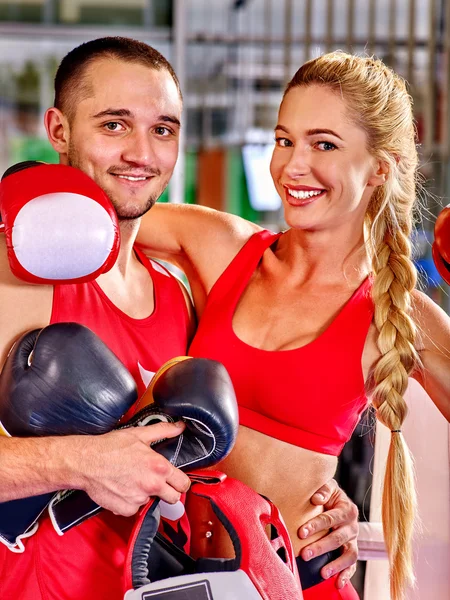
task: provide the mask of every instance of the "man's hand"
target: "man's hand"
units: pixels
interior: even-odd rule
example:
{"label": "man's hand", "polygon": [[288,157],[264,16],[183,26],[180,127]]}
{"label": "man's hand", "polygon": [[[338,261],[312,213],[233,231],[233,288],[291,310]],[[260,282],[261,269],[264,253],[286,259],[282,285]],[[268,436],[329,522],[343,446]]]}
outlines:
{"label": "man's hand", "polygon": [[357,546],[358,524],[358,510],[356,506],[334,480],[330,482],[320,488],[311,498],[311,503],[315,505],[323,505],[325,512],[312,519],[300,527],[298,531],[299,538],[305,539],[314,533],[325,530],[330,533],[302,549],[301,556],[305,561],[341,547],[342,553],[340,557],[323,567],[321,571],[322,578],[327,579],[340,571],[339,576],[336,581],[336,585],[339,589],[343,587],[353,575],[356,569],[356,563],[358,552]]}
{"label": "man's hand", "polygon": [[[179,357],[164,364],[136,406],[137,411],[125,426],[126,430],[115,432],[113,449],[98,449],[89,456],[94,458],[94,471],[90,472],[80,469],[81,481],[75,488],[82,488],[68,491],[51,502],[50,513],[53,523],[59,532],[64,532],[74,525],[99,512],[103,508],[126,515],[132,514],[153,495],[174,504],[187,488],[189,479],[176,469],[189,470],[201,467],[205,468],[218,463],[232,450],[238,431],[238,408],[232,382],[224,366],[216,361],[199,358]],[[180,427],[169,423],[181,419],[185,424]],[[110,473],[109,479],[103,482],[105,470]],[[106,434],[104,440],[109,441],[114,436]],[[128,450],[132,451],[128,461],[122,464],[129,454]],[[118,443],[125,444],[123,448],[116,448]],[[163,421],[158,426],[150,422]],[[121,479],[118,486],[119,464]],[[95,462],[97,456],[100,460],[100,465]],[[149,449],[150,442],[157,442]],[[122,506],[124,500],[128,505]]]}
{"label": "man's hand", "polygon": [[99,505],[117,514],[128,516],[135,514],[143,504],[147,503],[150,496],[157,496],[169,503],[174,504],[180,499],[180,495],[189,489],[190,480],[183,472],[176,468],[165,458],[150,448],[150,443],[180,435],[184,428],[184,423],[160,423],[152,425],[121,430],[98,436],[87,436],[83,439],[77,437],[79,454],[75,461],[80,480],[77,486],[85,491]]}

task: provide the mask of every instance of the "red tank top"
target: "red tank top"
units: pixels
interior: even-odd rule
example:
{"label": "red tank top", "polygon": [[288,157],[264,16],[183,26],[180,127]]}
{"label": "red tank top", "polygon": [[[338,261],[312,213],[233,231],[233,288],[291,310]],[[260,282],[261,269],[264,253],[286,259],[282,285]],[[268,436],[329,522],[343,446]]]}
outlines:
{"label": "red tank top", "polygon": [[[0,599],[15,598],[19,600],[95,600],[101,598],[123,600],[123,573],[127,547],[135,518],[125,518],[105,511],[58,537],[47,515],[41,519],[38,531],[25,542],[25,553],[16,555],[0,543]],[[155,311],[146,319],[133,319],[118,309],[103,292],[96,282],[55,286],[51,322],[75,321],[91,328],[115,353],[135,377],[140,393],[144,390],[153,373],[169,359],[186,353],[189,319],[184,296],[176,280],[165,268],[147,258],[137,251],[138,256],[151,275],[154,285]]]}
{"label": "red tank top", "polygon": [[53,306],[50,323],[75,321],[88,327],[96,333],[124,364],[133,376],[138,386],[140,396],[143,393],[153,375],[160,366],[175,356],[184,355],[187,350],[189,317],[184,296],[176,279],[163,267],[158,263],[147,259],[137,248],[136,253],[151,275],[154,285],[154,312],[145,319],[134,319],[123,312],[114,305],[102,290],[96,281],[80,284],[58,285],[54,286]]}
{"label": "red tank top", "polygon": [[294,445],[326,454],[338,455],[350,437],[363,411],[367,406],[361,362],[364,345],[373,314],[373,304],[370,293],[372,281],[368,277],[355,292],[331,324],[317,339],[300,348],[282,351],[267,351],[250,346],[236,336],[232,327],[232,319],[238,302],[264,252],[281,235],[262,230],[251,237],[214,285],[208,297],[207,303],[189,352],[191,356],[211,358],[222,362],[229,372],[235,388],[239,406],[240,424]]}

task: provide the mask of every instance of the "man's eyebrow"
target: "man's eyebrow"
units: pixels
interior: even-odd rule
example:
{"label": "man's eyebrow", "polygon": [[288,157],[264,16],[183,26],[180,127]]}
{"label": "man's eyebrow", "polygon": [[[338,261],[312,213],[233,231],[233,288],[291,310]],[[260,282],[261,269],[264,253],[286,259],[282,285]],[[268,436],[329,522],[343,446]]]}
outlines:
{"label": "man's eyebrow", "polygon": [[[343,141],[342,137],[339,135],[334,131],[330,129],[322,128],[317,128],[315,129],[311,129],[306,132],[307,137],[308,136],[312,136],[316,135],[327,134],[332,135]],[[290,133],[288,129],[282,125],[281,124],[277,124],[276,128],[275,126],[275,131],[278,130],[284,131],[284,132],[289,134]]]}
{"label": "man's eyebrow", "polygon": [[91,118],[95,119],[102,118],[107,116],[124,117],[132,117],[133,115],[130,110],[126,109],[121,109],[107,108],[107,109],[100,112],[92,116]]}
{"label": "man's eyebrow", "polygon": [[[134,117],[133,113],[128,109],[119,109],[109,108],[96,114],[91,117],[93,119],[97,119],[107,117]],[[165,122],[169,122],[175,125],[179,126],[181,125],[180,121],[177,117],[170,115],[160,115],[157,119],[157,121]]]}
{"label": "man's eyebrow", "polygon": [[164,122],[169,122],[175,125],[180,126],[181,126],[180,120],[176,117],[171,115],[161,115],[157,120]]}

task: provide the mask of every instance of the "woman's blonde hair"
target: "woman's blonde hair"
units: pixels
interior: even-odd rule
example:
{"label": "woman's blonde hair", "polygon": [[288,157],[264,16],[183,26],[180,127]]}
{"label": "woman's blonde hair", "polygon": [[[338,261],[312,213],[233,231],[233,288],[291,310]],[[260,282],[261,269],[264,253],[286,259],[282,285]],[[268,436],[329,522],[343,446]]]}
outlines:
{"label": "woman's blonde hair", "polygon": [[412,460],[400,431],[408,409],[403,398],[409,375],[420,364],[414,345],[416,328],[410,316],[411,293],[416,283],[416,271],[411,259],[410,237],[416,193],[418,156],[411,98],[408,94],[404,80],[378,59],[351,55],[341,52],[333,52],[307,62],[297,72],[287,87],[285,94],[296,86],[323,85],[334,91],[345,101],[351,120],[366,131],[368,151],[387,166],[387,178],[385,184],[376,188],[370,200],[365,219],[368,249],[371,258],[374,277],[372,292],[375,310],[374,321],[378,331],[377,342],[381,355],[373,371],[372,400],[378,419],[392,431],[383,490],[383,517],[384,531],[391,567],[391,595],[394,600],[404,597],[405,584],[414,582],[411,547],[416,500]]}

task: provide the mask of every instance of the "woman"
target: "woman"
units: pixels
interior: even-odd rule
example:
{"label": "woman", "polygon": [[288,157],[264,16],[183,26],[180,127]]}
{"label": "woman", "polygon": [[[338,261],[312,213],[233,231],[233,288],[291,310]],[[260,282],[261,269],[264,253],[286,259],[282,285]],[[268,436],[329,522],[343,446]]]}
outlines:
{"label": "woman", "polygon": [[[410,549],[415,503],[411,460],[400,430],[407,411],[403,398],[409,375],[418,379],[446,418],[450,420],[450,318],[428,298],[415,289],[416,273],[410,257],[409,235],[416,194],[417,155],[411,101],[403,81],[380,61],[336,52],[315,59],[302,66],[288,85],[280,108],[271,167],[272,178],[283,202],[288,230],[278,235],[258,231],[257,227],[233,216],[191,206],[157,206],[143,221],[138,240],[149,254],[172,261],[187,273],[200,323],[189,353],[221,360],[229,370],[237,391],[241,424],[237,446],[220,468],[273,500],[283,514],[298,554],[306,543],[296,535],[300,525],[317,514],[307,498],[333,475],[341,448],[349,438],[370,397],[378,417],[392,432],[384,489],[383,518],[391,565],[391,587],[393,600],[402,598],[405,585],[413,580]],[[305,598],[357,598],[349,584],[338,593],[323,582],[306,589]],[[307,575],[307,565],[298,559],[302,582]]]}

